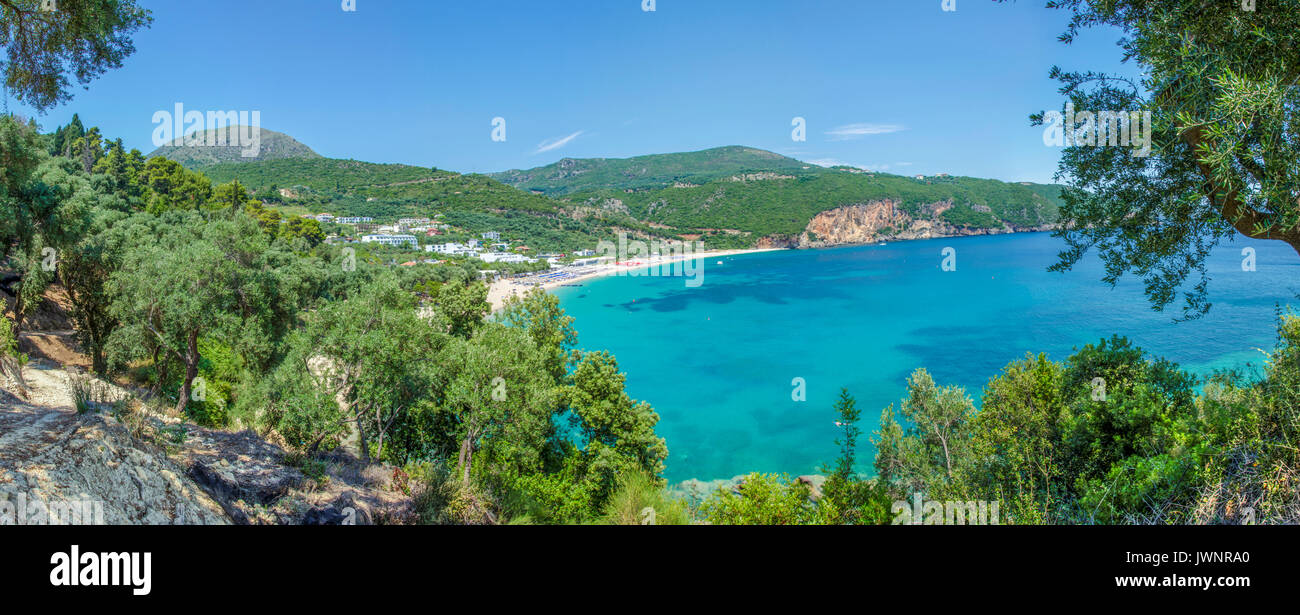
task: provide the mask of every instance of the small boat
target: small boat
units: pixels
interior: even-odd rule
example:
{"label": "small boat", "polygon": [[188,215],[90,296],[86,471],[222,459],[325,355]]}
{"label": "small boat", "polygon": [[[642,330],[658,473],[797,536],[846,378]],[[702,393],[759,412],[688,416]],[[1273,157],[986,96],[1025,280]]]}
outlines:
{"label": "small boat", "polygon": [[723,261],[719,260],[718,262],[717,260],[717,265],[723,265]]}

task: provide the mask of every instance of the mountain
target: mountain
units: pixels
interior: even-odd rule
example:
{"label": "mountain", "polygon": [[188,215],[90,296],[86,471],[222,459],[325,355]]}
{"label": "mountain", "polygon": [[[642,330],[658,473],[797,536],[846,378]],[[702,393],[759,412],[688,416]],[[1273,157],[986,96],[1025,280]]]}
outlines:
{"label": "mountain", "polygon": [[[643,237],[702,239],[712,248],[767,246],[810,247],[900,239],[1000,233],[1052,228],[1058,218],[1060,186],[941,175],[918,178],[872,172],[852,167],[825,168],[755,148],[732,146],[701,151],[614,159],[566,159],[544,167],[485,175],[470,175],[400,164],[382,164],[308,156],[288,156],[250,161],[238,158],[212,164],[201,147],[183,162],[222,184],[236,179],[270,205],[300,212],[327,212],[342,216],[367,216],[383,221],[443,214],[443,221],[476,233],[494,230],[548,251],[588,248],[623,231]],[[281,134],[277,144],[298,143]]]}
{"label": "mountain", "polygon": [[494,179],[521,189],[557,196],[584,191],[606,189],[643,189],[662,188],[678,184],[699,184],[735,175],[753,172],[791,172],[811,169],[812,165],[768,151],[740,146],[730,146],[694,152],[650,155],[623,159],[563,159],[553,164],[528,170],[513,170],[491,174]]}
{"label": "mountain", "polygon": [[[285,134],[261,128],[252,128],[256,133],[251,132],[249,128],[240,126],[209,130],[173,140],[170,144],[154,150],[148,157],[164,157],[180,163],[188,168],[199,169],[225,162],[250,162],[285,159],[316,159],[322,157],[306,145]],[[244,156],[247,150],[244,146],[201,145],[184,145],[184,139],[201,135],[204,143],[231,143],[236,141],[235,135],[243,135],[257,134],[259,138],[254,156]]]}

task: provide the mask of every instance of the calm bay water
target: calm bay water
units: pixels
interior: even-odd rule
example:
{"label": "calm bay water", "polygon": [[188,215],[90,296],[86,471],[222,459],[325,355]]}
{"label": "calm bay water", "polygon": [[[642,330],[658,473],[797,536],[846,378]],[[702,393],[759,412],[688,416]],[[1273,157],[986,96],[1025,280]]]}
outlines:
{"label": "calm bay water", "polygon": [[[753,471],[811,473],[836,456],[833,404],[842,386],[856,396],[865,433],[877,429],[880,410],[902,398],[909,373],[925,366],[940,385],[961,384],[977,402],[983,385],[1006,364],[1034,351],[1062,361],[1077,347],[1114,334],[1125,335],[1152,354],[1164,356],[1197,373],[1263,363],[1259,349],[1271,349],[1275,338],[1275,305],[1292,303],[1300,287],[1300,257],[1282,243],[1238,241],[1220,248],[1210,259],[1212,311],[1200,320],[1175,324],[1176,310],[1158,314],[1149,308],[1138,280],[1127,279],[1114,289],[1101,282],[1101,264],[1093,257],[1066,275],[1047,272],[1062,244],[1045,233],[900,242],[877,246],[761,253],[707,260],[702,285],[688,288],[681,277],[607,277],[557,291],[564,308],[574,318],[581,348],[611,350],[628,376],[629,394],[652,404],[662,418],[656,430],[669,444],[668,480],[728,478]],[[957,271],[941,271],[941,251],[947,246],[957,249]],[[1243,272],[1241,250],[1248,245],[1257,250],[1257,271]],[[806,402],[792,402],[793,378],[806,380]],[[864,441],[859,455],[867,472],[875,451]]]}

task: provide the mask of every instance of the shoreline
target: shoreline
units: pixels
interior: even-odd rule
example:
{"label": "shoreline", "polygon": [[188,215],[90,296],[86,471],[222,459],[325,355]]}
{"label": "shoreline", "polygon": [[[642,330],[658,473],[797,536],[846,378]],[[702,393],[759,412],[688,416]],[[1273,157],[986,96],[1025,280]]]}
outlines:
{"label": "shoreline", "polygon": [[[754,248],[745,249],[709,251],[691,255],[675,255],[671,257],[658,256],[636,261],[638,265],[630,265],[609,263],[578,268],[570,273],[571,277],[543,282],[539,281],[536,275],[523,278],[512,278],[496,280],[489,285],[488,299],[493,313],[499,311],[509,297],[522,294],[534,287],[540,287],[548,292],[562,286],[619,274],[630,270],[667,265],[684,261],[788,250],[785,248]],[[565,272],[564,268],[541,273]]]}
{"label": "shoreline", "polygon": [[[661,256],[650,258],[635,268],[660,266],[690,260],[779,251],[831,249],[877,245],[882,241],[888,243],[960,238],[1041,233],[1050,233],[1053,229],[1027,229],[1002,232],[940,235],[928,237],[890,237],[868,242],[848,242],[825,245],[773,247],[710,251],[688,256],[682,255],[666,258]],[[565,272],[564,269],[552,270],[523,278],[500,279],[489,284],[488,300],[491,306],[491,313],[496,313],[503,307],[506,299],[517,294],[521,294],[534,286],[540,286],[548,292],[562,286],[618,274],[634,267],[609,263],[579,268],[570,277],[560,280],[541,282],[534,280],[539,274]]]}

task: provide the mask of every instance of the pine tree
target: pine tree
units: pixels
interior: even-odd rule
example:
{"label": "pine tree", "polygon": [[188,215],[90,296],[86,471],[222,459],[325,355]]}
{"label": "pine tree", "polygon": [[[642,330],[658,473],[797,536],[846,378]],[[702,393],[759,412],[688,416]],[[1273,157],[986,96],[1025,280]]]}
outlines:
{"label": "pine tree", "polygon": [[854,468],[856,457],[856,443],[861,431],[857,424],[861,413],[856,407],[856,401],[846,388],[842,388],[839,398],[834,407],[839,418],[837,424],[843,431],[842,436],[836,439],[836,444],[840,446],[841,452],[834,471],[834,478],[843,481],[849,481],[854,475]]}

